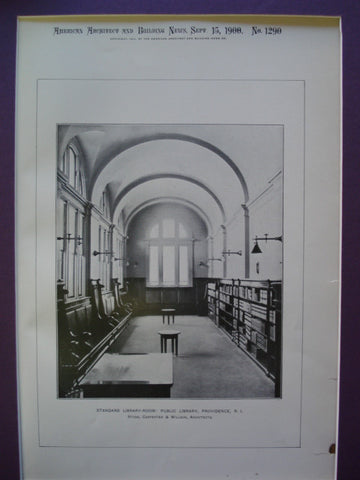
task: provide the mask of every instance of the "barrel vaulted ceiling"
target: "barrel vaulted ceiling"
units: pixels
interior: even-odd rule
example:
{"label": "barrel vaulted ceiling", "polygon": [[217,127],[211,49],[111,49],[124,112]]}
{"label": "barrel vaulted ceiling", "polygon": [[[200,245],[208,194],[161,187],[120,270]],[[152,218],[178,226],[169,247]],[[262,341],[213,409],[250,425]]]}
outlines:
{"label": "barrel vaulted ceiling", "polygon": [[74,141],[80,150],[86,179],[88,199],[98,206],[104,188],[108,190],[111,201],[112,222],[117,223],[120,217],[126,223],[141,209],[154,202],[169,201],[185,204],[199,213],[212,231],[228,221],[238,212],[242,210],[242,206],[256,197],[282,168],[283,154],[283,126],[267,125],[61,125],[59,129],[59,159],[69,143]]}

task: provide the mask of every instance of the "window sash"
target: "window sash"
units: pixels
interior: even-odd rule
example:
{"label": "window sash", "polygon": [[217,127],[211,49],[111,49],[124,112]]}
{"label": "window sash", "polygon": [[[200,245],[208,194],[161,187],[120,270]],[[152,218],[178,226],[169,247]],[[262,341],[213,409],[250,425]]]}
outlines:
{"label": "window sash", "polygon": [[[193,274],[192,269],[192,258],[193,254],[191,241],[182,242],[166,241],[150,241],[148,246],[147,265],[147,287],[192,287],[192,278]],[[172,267],[167,269],[163,262],[172,261]]]}
{"label": "window sash", "polygon": [[179,286],[187,286],[189,282],[190,265],[189,262],[190,253],[190,249],[188,245],[179,245]]}
{"label": "window sash", "polygon": [[160,256],[159,255],[159,246],[155,245],[150,245],[149,248],[149,256],[148,254],[149,268],[148,277],[147,281],[149,286],[158,286],[160,282],[160,277],[159,260]]}
{"label": "window sash", "polygon": [[164,286],[171,286],[176,285],[177,267],[176,263],[177,257],[176,253],[175,245],[164,245],[162,248],[162,281]]}

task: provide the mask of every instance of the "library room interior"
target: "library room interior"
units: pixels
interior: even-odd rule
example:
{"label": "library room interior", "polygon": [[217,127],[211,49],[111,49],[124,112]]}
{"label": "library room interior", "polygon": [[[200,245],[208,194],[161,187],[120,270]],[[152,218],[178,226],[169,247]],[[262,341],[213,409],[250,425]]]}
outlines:
{"label": "library room interior", "polygon": [[62,124],[57,126],[56,264],[57,338],[57,398],[119,398],[123,397],[193,399],[281,398],[282,342],[283,211],[283,125],[151,124]]}

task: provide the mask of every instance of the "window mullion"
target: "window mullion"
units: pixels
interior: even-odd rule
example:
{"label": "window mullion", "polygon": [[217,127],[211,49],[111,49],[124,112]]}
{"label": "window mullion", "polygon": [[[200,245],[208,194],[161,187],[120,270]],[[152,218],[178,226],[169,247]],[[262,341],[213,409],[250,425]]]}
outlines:
{"label": "window mullion", "polygon": [[158,256],[159,262],[159,286],[163,286],[163,246],[162,242],[159,242],[158,246],[159,252],[159,258]]}
{"label": "window mullion", "polygon": [[177,241],[175,244],[175,282],[176,286],[179,286],[180,281],[179,274],[180,276],[179,270],[180,272],[179,261],[179,244]]}

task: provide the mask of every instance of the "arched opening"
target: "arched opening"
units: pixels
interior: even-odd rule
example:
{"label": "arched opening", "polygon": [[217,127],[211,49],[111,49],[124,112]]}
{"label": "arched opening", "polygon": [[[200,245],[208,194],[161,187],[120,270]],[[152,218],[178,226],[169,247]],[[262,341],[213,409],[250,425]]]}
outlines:
{"label": "arched opening", "polygon": [[197,290],[203,279],[208,277],[208,270],[200,267],[208,262],[208,229],[202,218],[193,210],[187,206],[171,202],[161,202],[147,206],[134,215],[127,229],[127,264],[126,278],[138,300],[143,304],[146,310],[158,308],[160,304],[167,305],[176,305],[184,311],[195,311],[198,307],[196,299]]}

